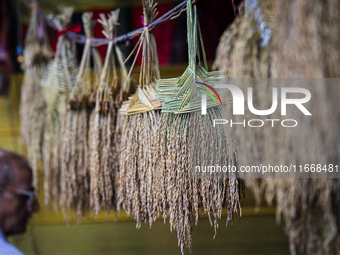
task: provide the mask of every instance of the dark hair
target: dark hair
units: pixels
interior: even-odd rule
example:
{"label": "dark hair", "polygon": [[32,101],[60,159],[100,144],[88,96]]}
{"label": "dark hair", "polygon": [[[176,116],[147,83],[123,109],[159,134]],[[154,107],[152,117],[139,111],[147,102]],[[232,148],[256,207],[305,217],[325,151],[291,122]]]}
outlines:
{"label": "dark hair", "polygon": [[22,163],[28,166],[29,168],[29,165],[26,159],[19,155],[15,153],[7,151],[0,149],[0,187],[6,187],[15,177],[15,175],[13,171],[13,163],[14,161]]}

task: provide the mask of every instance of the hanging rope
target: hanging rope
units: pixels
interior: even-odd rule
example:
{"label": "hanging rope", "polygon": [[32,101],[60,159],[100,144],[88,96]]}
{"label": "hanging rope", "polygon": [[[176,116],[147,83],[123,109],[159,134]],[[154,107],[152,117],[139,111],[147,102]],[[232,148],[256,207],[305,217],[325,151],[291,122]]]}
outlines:
{"label": "hanging rope", "polygon": [[[144,26],[138,29],[112,39],[96,38],[91,39],[91,45],[98,46],[108,44],[111,40],[115,44],[122,44],[134,38],[139,35],[144,31]],[[149,31],[151,31],[160,25],[168,21],[179,17],[182,12],[185,11],[186,7],[187,1],[184,1],[178,5],[174,8],[156,20],[148,25]],[[74,32],[68,30],[65,34],[71,40],[76,42],[80,44],[86,44],[86,36],[78,34]],[[50,18],[46,16],[40,8],[38,9],[39,15],[43,17],[45,21],[46,25],[58,31],[58,28],[53,23]],[[22,0],[26,5],[31,6],[31,0]],[[195,4],[198,0],[193,0],[192,3]]]}

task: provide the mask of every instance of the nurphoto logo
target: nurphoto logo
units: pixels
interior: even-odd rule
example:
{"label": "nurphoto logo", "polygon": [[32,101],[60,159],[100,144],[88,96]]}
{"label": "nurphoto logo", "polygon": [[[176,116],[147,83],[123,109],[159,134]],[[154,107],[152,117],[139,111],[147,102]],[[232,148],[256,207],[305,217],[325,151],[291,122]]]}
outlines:
{"label": "nurphoto logo", "polygon": [[[278,109],[279,93],[280,90],[281,102],[280,104],[281,112],[281,116],[287,116],[287,105],[293,105],[299,109],[305,116],[313,116],[304,105],[305,103],[309,102],[311,98],[311,94],[308,89],[296,87],[281,87],[280,89],[276,87],[272,87],[272,97],[267,99],[272,101],[270,109],[259,110],[255,108],[253,102],[253,87],[247,87],[247,102],[248,110],[253,114],[259,116],[267,116],[274,113]],[[278,119],[267,119],[263,120],[259,119],[251,119],[246,122],[245,118],[242,122],[236,122],[232,120],[222,119],[214,119],[214,127],[217,125],[224,125],[229,123],[231,127],[238,125],[242,125],[245,127],[247,122],[249,127],[260,127],[264,126],[265,122],[269,122],[273,128],[276,122],[280,122],[283,127],[294,127],[298,125],[297,121],[293,119],[286,119],[282,120]],[[245,115],[245,97],[243,91],[237,86],[229,84],[216,84],[215,88],[220,89],[227,89],[231,92],[232,98],[232,103],[233,115]],[[203,115],[207,114],[207,99],[206,94],[202,94],[201,99],[201,114]],[[218,98],[222,106],[222,102],[220,97],[216,90],[211,86],[206,84],[203,84],[212,91]],[[217,106],[217,103],[212,93],[206,89],[203,89],[214,101]],[[300,98],[288,98],[288,94],[298,96]]]}

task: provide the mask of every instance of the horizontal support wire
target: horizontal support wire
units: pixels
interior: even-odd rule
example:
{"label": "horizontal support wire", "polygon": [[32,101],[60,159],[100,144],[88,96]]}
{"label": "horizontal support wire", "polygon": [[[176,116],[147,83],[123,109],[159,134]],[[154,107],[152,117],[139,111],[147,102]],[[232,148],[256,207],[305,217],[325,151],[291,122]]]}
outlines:
{"label": "horizontal support wire", "polygon": [[[91,39],[91,45],[98,46],[107,44],[111,41],[117,45],[122,44],[134,38],[142,33],[145,27],[140,27],[142,28],[137,29],[126,34],[122,35],[110,40],[111,39],[99,38],[95,38]],[[153,22],[148,25],[149,30],[151,31],[160,25],[170,20],[178,17],[186,8],[187,1],[184,1],[178,5],[174,8]],[[70,31],[68,31],[64,34],[70,39],[80,44],[85,44],[86,40],[87,39],[85,35],[78,34]],[[46,25],[58,31],[58,29],[51,20],[51,19],[46,16],[40,8],[38,10],[39,15],[44,18]],[[32,4],[30,0],[20,0],[30,7]],[[194,0],[193,3],[197,3],[197,0]]]}

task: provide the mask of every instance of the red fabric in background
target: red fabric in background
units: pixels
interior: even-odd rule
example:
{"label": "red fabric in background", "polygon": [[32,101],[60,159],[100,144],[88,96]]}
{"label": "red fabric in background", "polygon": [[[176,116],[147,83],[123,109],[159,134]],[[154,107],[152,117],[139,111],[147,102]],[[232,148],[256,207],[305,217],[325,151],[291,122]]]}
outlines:
{"label": "red fabric in background", "polygon": [[74,33],[78,33],[82,32],[83,28],[81,24],[74,24],[76,25],[71,25],[71,26],[62,31],[55,31],[54,39],[53,40],[51,44],[52,44],[52,49],[55,53],[57,45],[60,36],[65,35],[65,33],[69,31]]}
{"label": "red fabric in background", "polygon": [[[95,20],[96,22],[94,29],[94,37],[97,38],[105,38],[105,37],[102,33],[103,28],[102,27],[102,26],[97,20],[101,17],[98,15],[102,13],[105,14],[107,18],[107,15],[112,11],[110,10],[91,10],[92,13],[93,11],[93,20]],[[104,61],[106,54],[107,49],[107,45],[102,45],[97,48],[101,56],[103,61]]]}
{"label": "red fabric in background", "polygon": [[[234,13],[232,9],[232,4],[230,0],[213,0],[215,1],[207,0],[199,0],[197,3],[197,10],[201,29],[208,62],[209,61],[214,61],[217,47],[219,43],[219,40],[226,28],[231,24],[234,19]],[[235,5],[238,5],[240,1],[235,1]]]}
{"label": "red fabric in background", "polygon": [[[160,64],[166,64],[170,63],[171,59],[172,39],[172,34],[174,27],[174,22],[170,21],[162,24],[158,27],[153,30],[155,37],[157,45],[157,49],[159,61]],[[138,6],[132,9],[132,14],[133,20],[132,22],[133,30],[143,27],[141,23],[141,17],[143,14],[143,10],[142,6]],[[158,15],[156,19],[160,17],[177,5],[171,4],[158,4],[157,7]],[[141,51],[137,59],[136,65],[141,65]],[[139,37],[133,38],[133,46],[139,41]]]}

